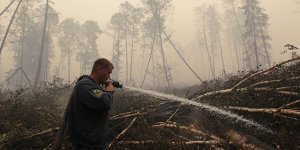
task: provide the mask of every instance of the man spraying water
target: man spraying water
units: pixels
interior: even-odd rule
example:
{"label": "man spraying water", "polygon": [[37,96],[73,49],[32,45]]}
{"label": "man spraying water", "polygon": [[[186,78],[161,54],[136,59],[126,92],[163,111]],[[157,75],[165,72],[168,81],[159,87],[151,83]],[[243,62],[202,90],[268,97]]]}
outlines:
{"label": "man spraying water", "polygon": [[106,127],[108,112],[111,108],[111,104],[113,99],[112,95],[115,89],[115,87],[110,83],[106,85],[104,91],[100,84],[103,84],[109,79],[113,69],[113,64],[106,59],[102,58],[95,61],[90,75],[85,75],[80,78],[79,79],[74,88],[71,97],[69,115],[68,128],[73,148],[74,149],[105,149],[106,145],[105,143]]}
{"label": "man spraying water", "polygon": [[[121,89],[122,85],[117,82],[110,80],[110,75],[113,69],[113,64],[105,58],[102,58],[95,61],[90,75],[84,75],[79,78],[74,88],[68,104],[64,119],[63,125],[62,125],[55,142],[54,143],[54,149],[60,149],[63,132],[66,126],[68,126],[68,130],[72,144],[73,149],[77,150],[88,149],[105,149],[106,147],[105,138],[106,140],[106,127],[108,115],[108,112],[111,108],[113,98],[112,94],[114,93],[116,87]],[[105,84],[105,89],[102,85]]]}

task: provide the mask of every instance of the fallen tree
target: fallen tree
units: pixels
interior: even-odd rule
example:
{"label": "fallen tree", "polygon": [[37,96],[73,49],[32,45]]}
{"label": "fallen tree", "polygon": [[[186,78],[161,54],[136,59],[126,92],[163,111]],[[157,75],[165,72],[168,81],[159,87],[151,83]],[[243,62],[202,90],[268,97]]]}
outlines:
{"label": "fallen tree", "polygon": [[[254,121],[276,132],[270,136],[251,129],[246,125],[241,122],[236,122],[232,119],[225,119],[231,112],[223,113],[224,117],[216,117],[212,112],[205,108],[199,108],[193,105],[187,105],[178,101],[170,101],[170,99],[160,95],[151,96],[134,91],[123,90],[115,92],[114,97],[114,102],[109,121],[108,141],[110,149],[271,149],[277,147],[284,149],[299,149],[299,115],[300,94],[299,79],[300,75],[299,64],[294,63],[300,59],[293,59],[271,67],[269,69],[252,72],[246,75],[234,76],[229,80],[226,78],[204,83],[192,90],[199,92],[192,96],[191,100],[198,101],[212,105],[217,109],[223,108],[241,115],[236,115],[237,118],[242,116],[250,121]],[[61,99],[67,99],[68,95],[66,91],[71,92],[71,88],[64,86],[51,86],[51,84],[45,84],[46,88],[41,88],[37,94],[30,94],[22,90],[11,92],[10,100],[0,103],[0,117],[4,119],[0,123],[0,149],[50,149],[52,141],[57,133],[57,128],[63,115],[62,113],[66,103],[62,107],[58,106],[56,102]],[[71,146],[68,140],[68,134],[62,138],[62,149],[70,149]],[[182,97],[186,95],[187,91],[181,89]],[[218,87],[218,89],[206,88],[209,83],[211,87]],[[171,99],[176,97],[171,95]]]}
{"label": "fallen tree", "polygon": [[[265,70],[257,71],[257,72],[252,74],[247,77],[246,77],[230,88],[221,90],[208,92],[200,95],[192,99],[192,100],[196,101],[200,101],[205,98],[220,95],[225,94],[229,94],[235,92],[240,92],[249,90],[253,90],[253,88],[251,88],[260,84],[274,83],[275,82],[286,81],[283,79],[274,80],[266,81],[260,81],[255,83],[255,82],[248,86],[249,87],[238,88],[241,86],[246,82],[253,79],[254,78],[265,73],[267,73],[275,69],[284,65],[285,64],[297,61],[298,60],[300,60],[300,57],[297,57],[280,63],[272,67]],[[258,91],[265,89],[265,91],[268,91],[272,90],[271,88],[267,87],[262,87],[259,89],[255,89]],[[300,77],[293,77],[288,80],[296,80]]]}
{"label": "fallen tree", "polygon": [[227,109],[231,110],[246,111],[244,112],[256,113],[258,112],[263,113],[276,114],[291,115],[300,117],[300,111],[298,110],[290,109],[286,109],[270,108],[253,108],[241,107],[237,107],[230,106],[226,107]]}

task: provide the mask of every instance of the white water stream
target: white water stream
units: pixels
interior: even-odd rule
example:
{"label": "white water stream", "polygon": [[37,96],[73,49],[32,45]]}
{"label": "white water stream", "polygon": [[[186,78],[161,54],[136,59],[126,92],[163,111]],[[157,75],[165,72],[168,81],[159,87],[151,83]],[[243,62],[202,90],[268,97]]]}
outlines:
{"label": "white water stream", "polygon": [[142,94],[148,95],[155,98],[180,102],[185,105],[192,105],[209,112],[212,114],[232,122],[233,120],[235,124],[236,123],[244,124],[244,128],[245,127],[252,129],[255,129],[259,134],[266,133],[273,134],[273,131],[254,121],[250,120],[247,119],[241,116],[231,112],[212,106],[198,102],[190,100],[184,98],[176,97],[178,96],[162,93],[155,91],[146,90],[138,88],[131,87],[127,87],[127,86],[123,88],[125,88],[130,91],[134,91],[138,92]]}

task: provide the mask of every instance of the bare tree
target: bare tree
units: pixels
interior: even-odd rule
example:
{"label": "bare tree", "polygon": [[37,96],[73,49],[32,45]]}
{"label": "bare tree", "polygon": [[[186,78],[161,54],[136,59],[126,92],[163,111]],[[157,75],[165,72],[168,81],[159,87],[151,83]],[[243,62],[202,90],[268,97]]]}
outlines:
{"label": "bare tree", "polygon": [[[124,38],[125,42],[125,59],[126,63],[125,78],[125,84],[132,84],[133,81],[132,76],[133,70],[133,66],[134,46],[137,35],[140,29],[139,28],[141,20],[142,15],[141,8],[137,8],[127,1],[120,5],[120,13],[121,13],[123,17],[119,22],[122,22],[122,32],[120,32]],[[129,44],[131,47],[130,53],[129,50]],[[128,43],[131,42],[130,44]],[[130,55],[130,59],[129,57]],[[130,66],[129,64],[130,62]]]}
{"label": "bare tree", "polygon": [[198,75],[191,67],[183,57],[182,54],[181,55],[178,49],[177,49],[175,45],[170,38],[168,34],[164,31],[163,31],[165,36],[166,36],[167,39],[170,43],[178,55],[184,63],[190,70],[199,80],[201,83],[202,81],[202,80]]}
{"label": "bare tree", "polygon": [[127,1],[125,3],[121,4],[120,9],[120,13],[122,13],[123,17],[124,28],[123,28],[125,35],[124,34],[125,42],[125,57],[126,64],[125,68],[126,66],[125,74],[126,72],[125,77],[125,84],[128,85],[129,79],[129,61],[128,56],[129,58],[128,50],[128,46],[130,27],[130,19],[129,19],[131,14],[130,10],[131,11],[133,6]]}
{"label": "bare tree", "polygon": [[165,79],[167,83],[167,86],[170,90],[172,86],[172,82],[170,78],[171,74],[169,70],[168,72],[167,65],[168,67],[167,63],[164,49],[163,42],[162,34],[165,29],[165,22],[167,18],[168,13],[170,13],[170,9],[172,5],[172,3],[171,5],[172,0],[144,0],[142,1],[148,13],[148,19],[155,21],[155,24],[154,24],[157,29],[157,34],[159,41],[160,51],[162,59],[162,64],[164,69]]}
{"label": "bare tree", "polygon": [[15,18],[17,12],[21,3],[23,0],[20,0],[13,14],[13,16],[12,16],[6,31],[1,44],[0,49],[0,56],[2,51],[2,50],[4,47],[8,34],[11,26]]}
{"label": "bare tree", "polygon": [[[20,32],[20,38],[19,42],[20,44],[18,49],[19,49],[17,53],[18,57],[17,64],[15,64],[15,68],[22,66],[23,66],[23,56],[24,50],[25,32],[27,24],[26,23],[26,19],[28,16],[28,5],[31,5],[27,2],[29,1],[25,1],[24,3],[23,1],[23,6],[21,6],[21,12],[19,16],[17,17],[16,26],[20,26],[21,27]],[[24,74],[20,73],[20,78],[17,78],[16,83],[22,85],[23,83],[23,75]]]}
{"label": "bare tree", "polygon": [[233,15],[234,17],[234,13],[231,9],[227,9],[224,14],[224,18],[226,18],[224,21],[225,26],[225,30],[228,37],[228,43],[230,43],[232,51],[235,55],[235,63],[232,63],[233,66],[237,65],[237,70],[240,70],[241,68],[241,62],[240,58],[241,58],[240,52],[241,54],[240,48],[243,49],[243,46],[240,32],[239,31],[239,27],[237,26],[235,18],[232,18]]}
{"label": "bare tree", "polygon": [[116,31],[114,31],[113,49],[113,52],[112,61],[115,67],[115,71],[112,74],[113,79],[118,80],[119,80],[120,63],[120,54],[121,56],[120,47],[120,31],[118,30]]}
{"label": "bare tree", "polygon": [[146,43],[146,36],[142,35],[143,42],[141,46],[142,52],[142,60],[141,65],[140,78],[141,83],[142,81],[143,76],[144,64],[145,57]]}
{"label": "bare tree", "polygon": [[144,31],[143,33],[145,37],[147,37],[150,42],[150,53],[145,70],[144,77],[143,75],[142,81],[140,87],[143,87],[146,77],[147,76],[150,63],[151,59],[152,61],[152,65],[153,65],[152,69],[153,73],[152,74],[153,78],[153,82],[152,83],[154,88],[155,86],[155,71],[154,62],[154,58],[153,56],[155,43],[157,35],[157,30],[155,26],[155,21],[154,23],[153,19],[149,19],[144,22]]}
{"label": "bare tree", "polygon": [[141,23],[141,19],[143,15],[142,13],[142,9],[140,8],[133,8],[130,19],[131,19],[131,50],[130,68],[130,75],[129,80],[132,85],[134,81],[133,80],[133,66],[134,50],[134,45],[135,41],[133,40],[136,40],[138,38],[138,34],[140,29]]}
{"label": "bare tree", "polygon": [[[215,7],[211,5],[207,8],[205,14],[207,18],[207,22],[206,23],[208,28],[208,32],[210,36],[211,52],[212,61],[213,65],[214,73],[215,71],[215,56],[216,52],[215,51],[217,48],[217,44],[219,44],[219,49],[220,51],[222,64],[224,73],[226,72],[223,55],[223,50],[221,42],[220,29],[221,31],[220,17]],[[219,42],[214,42],[217,41]]]}
{"label": "bare tree", "polygon": [[44,49],[45,37],[47,26],[48,12],[48,8],[49,0],[47,0],[46,5],[45,17],[43,29],[42,40],[41,44],[41,48],[39,58],[37,73],[36,73],[34,85],[37,85],[40,75],[43,57]]}
{"label": "bare tree", "polygon": [[197,16],[198,14],[200,24],[201,26],[204,40],[205,48],[207,53],[210,69],[213,79],[215,79],[215,72],[214,70],[212,61],[211,56],[209,52],[208,43],[206,31],[207,29],[206,30],[205,17],[206,19],[205,14],[205,5],[200,6],[202,7],[198,7],[195,9]]}

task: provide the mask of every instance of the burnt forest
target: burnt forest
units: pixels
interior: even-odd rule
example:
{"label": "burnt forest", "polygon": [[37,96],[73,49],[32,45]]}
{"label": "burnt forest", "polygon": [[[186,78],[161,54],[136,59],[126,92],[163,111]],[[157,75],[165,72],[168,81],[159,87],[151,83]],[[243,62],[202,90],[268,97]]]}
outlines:
{"label": "burnt forest", "polygon": [[[65,150],[74,149],[69,132],[71,99],[76,92],[75,88],[82,75],[93,76],[93,62],[100,58],[105,58],[111,62],[113,66],[109,81],[116,87],[112,95],[111,108],[108,112],[105,135],[106,149],[119,150],[137,150],[141,149],[158,150],[162,149],[189,150],[197,149],[268,150],[274,149],[293,150],[300,149],[300,0],[274,1],[270,0],[124,0],[120,1],[80,0],[0,0],[0,150]],[[104,94],[108,85],[101,83],[104,89],[93,94]]]}

